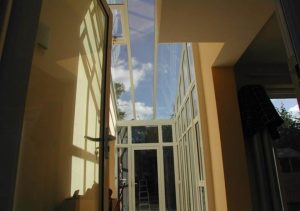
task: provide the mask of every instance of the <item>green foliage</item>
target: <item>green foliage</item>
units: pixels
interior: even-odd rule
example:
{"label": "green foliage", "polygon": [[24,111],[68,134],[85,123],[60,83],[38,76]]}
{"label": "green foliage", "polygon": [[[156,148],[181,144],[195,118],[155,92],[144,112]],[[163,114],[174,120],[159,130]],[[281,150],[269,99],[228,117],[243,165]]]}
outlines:
{"label": "green foliage", "polygon": [[[114,85],[116,97],[118,100],[123,93],[124,93],[125,89],[125,87],[123,83],[121,83],[115,82]],[[125,118],[126,114],[126,112],[122,111],[118,108],[117,107],[118,116],[120,120],[123,120]]]}
{"label": "green foliage", "polygon": [[121,83],[116,82],[114,83],[116,98],[119,99],[122,94],[125,90],[125,87],[123,83]]}
{"label": "green foliage", "polygon": [[283,103],[279,109],[277,109],[277,111],[281,117],[284,121],[283,126],[282,124],[282,128],[292,128],[299,129],[300,127],[300,119],[296,117],[293,115],[292,114],[292,113],[287,111],[285,107],[284,109]]}

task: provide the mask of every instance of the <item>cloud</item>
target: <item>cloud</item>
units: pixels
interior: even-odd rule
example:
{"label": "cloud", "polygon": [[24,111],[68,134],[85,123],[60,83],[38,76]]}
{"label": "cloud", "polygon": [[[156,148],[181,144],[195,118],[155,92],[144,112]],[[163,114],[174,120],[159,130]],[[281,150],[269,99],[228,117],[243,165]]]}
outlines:
{"label": "cloud", "polygon": [[[145,103],[141,102],[136,102],[135,105],[137,119],[151,119],[153,115],[153,107],[151,106],[147,106]],[[118,106],[120,110],[126,113],[126,119],[131,119],[133,118],[132,111],[132,105],[131,101],[126,101],[119,99],[118,100]]]}
{"label": "cloud", "polygon": [[155,6],[155,1],[153,0],[141,1],[134,0],[136,1],[131,1],[128,6],[129,23],[130,27],[130,35],[133,40],[138,39],[140,39],[146,36],[151,33],[152,34],[154,34],[154,20],[155,10],[154,12]]}
{"label": "cloud", "polygon": [[297,103],[296,105],[292,107],[287,111],[292,112],[296,111],[299,112],[299,106]]}
{"label": "cloud", "polygon": [[[128,68],[128,64],[125,60],[119,59],[112,66],[112,77],[114,82],[123,83],[125,88],[125,91],[130,91],[131,84],[130,81],[130,76]],[[145,80],[147,74],[151,73],[153,69],[153,64],[151,63],[143,63],[139,62],[136,58],[132,58],[132,64],[133,70],[132,68],[133,74],[133,80],[134,88],[137,88],[142,81]]]}
{"label": "cloud", "polygon": [[291,113],[294,118],[300,118],[299,106],[297,103],[296,105],[292,107],[287,111]]}
{"label": "cloud", "polygon": [[137,119],[151,119],[153,116],[153,107],[151,106],[146,106],[145,103],[141,102],[137,102],[136,101],[135,106],[136,111]]}

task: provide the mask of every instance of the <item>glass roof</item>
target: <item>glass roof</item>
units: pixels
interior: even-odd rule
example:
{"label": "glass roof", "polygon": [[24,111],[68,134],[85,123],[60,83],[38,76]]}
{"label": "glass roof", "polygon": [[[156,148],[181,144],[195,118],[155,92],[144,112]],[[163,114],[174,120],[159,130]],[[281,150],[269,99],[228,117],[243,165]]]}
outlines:
{"label": "glass roof", "polygon": [[173,118],[176,95],[177,86],[178,82],[178,77],[181,55],[183,44],[158,44],[158,65],[157,72],[158,70],[157,79],[157,114],[156,119],[168,119]]}
{"label": "glass roof", "polygon": [[169,119],[173,117],[175,104],[177,86],[178,82],[178,74],[180,65],[181,53],[183,44],[176,44],[158,43],[155,22],[155,0],[108,0],[112,10],[113,16],[113,33],[114,39],[112,51],[112,79],[117,100],[117,106],[120,120],[130,120]]}

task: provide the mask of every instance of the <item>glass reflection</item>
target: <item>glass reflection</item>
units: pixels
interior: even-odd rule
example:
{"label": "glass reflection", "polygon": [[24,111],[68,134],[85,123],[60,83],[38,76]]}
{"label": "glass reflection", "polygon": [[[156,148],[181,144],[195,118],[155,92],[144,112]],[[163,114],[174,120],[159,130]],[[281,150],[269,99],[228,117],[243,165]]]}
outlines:
{"label": "glass reflection", "polygon": [[[66,0],[57,1],[43,0],[39,22],[51,31],[51,42],[46,50],[39,45],[35,46],[28,89],[24,116],[22,145],[20,149],[20,157],[14,205],[14,210],[54,210],[54,206],[59,210],[65,210],[70,204],[88,199],[88,203],[82,205],[82,209],[94,211],[98,210],[99,200],[99,177],[103,173],[98,171],[102,156],[102,151],[98,143],[85,139],[85,136],[99,137],[101,127],[100,123],[102,84],[106,50],[106,38],[107,18],[98,1],[92,0],[70,2]],[[79,196],[67,201],[72,195]]]}
{"label": "glass reflection", "polygon": [[132,127],[132,143],[158,143],[158,127],[156,126],[136,126]]}
{"label": "glass reflection", "polygon": [[118,38],[123,37],[122,26],[121,18],[121,14],[119,10],[115,9],[112,10],[113,18],[112,36]]}
{"label": "glass reflection", "polygon": [[128,180],[128,149],[126,148],[119,148],[117,149],[118,161],[118,201],[116,207],[118,207],[118,210],[123,211],[129,211],[129,199]]}
{"label": "glass reflection", "polygon": [[118,126],[117,131],[118,140],[117,140],[119,144],[127,144],[128,142],[128,127],[119,127]]}
{"label": "glass reflection", "polygon": [[164,125],[163,124],[162,129],[163,142],[173,142],[172,126],[173,125]]}
{"label": "glass reflection", "polygon": [[164,147],[163,150],[164,173],[165,189],[165,200],[166,210],[169,211],[175,211],[176,209],[176,197],[175,182],[174,167],[173,148],[174,147]]}
{"label": "glass reflection", "polygon": [[130,74],[128,64],[128,53],[127,46],[125,45],[113,45],[112,52],[112,59],[111,70],[113,83],[114,87],[115,95],[117,102],[117,109],[119,117],[119,120],[128,120],[133,119],[132,101],[132,97],[130,92],[131,88]]}
{"label": "glass reflection", "polygon": [[136,186],[135,187],[135,202],[136,210],[140,210],[140,211],[144,210],[159,211],[159,202],[158,179],[157,155],[156,150],[155,150],[134,150],[134,167],[135,165],[134,173]]}

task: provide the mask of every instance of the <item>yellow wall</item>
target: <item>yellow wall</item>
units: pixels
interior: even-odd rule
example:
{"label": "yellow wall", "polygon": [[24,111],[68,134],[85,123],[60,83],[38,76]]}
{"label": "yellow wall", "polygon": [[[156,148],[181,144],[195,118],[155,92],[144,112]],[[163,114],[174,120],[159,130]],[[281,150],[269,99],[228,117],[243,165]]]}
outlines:
{"label": "yellow wall", "polygon": [[205,155],[206,174],[208,197],[208,201],[209,209],[215,211],[230,211],[251,210],[249,187],[244,148],[236,94],[234,77],[232,69],[222,68],[212,70],[213,65],[223,46],[223,43],[194,43],[193,48],[195,62],[196,76],[200,110],[201,128]]}
{"label": "yellow wall", "polygon": [[204,152],[205,165],[206,171],[207,193],[209,210],[216,211],[227,211],[227,202],[225,184],[223,165],[223,161],[219,128],[218,118],[213,80],[211,68],[223,45],[222,43],[208,43],[206,44],[193,44],[193,49],[195,65],[196,79],[198,94],[200,114],[201,128]]}
{"label": "yellow wall", "polygon": [[75,190],[79,190],[86,200],[83,204],[94,208],[89,210],[95,210],[98,203],[98,171],[99,167],[96,155],[98,143],[86,140],[83,136],[98,137],[100,128],[100,109],[102,70],[104,66],[103,55],[105,51],[104,46],[104,25],[105,21],[101,15],[96,0],[85,0],[74,2],[70,0],[44,0],[40,19],[40,23],[49,30],[44,31],[50,38],[46,50],[37,43],[34,54],[26,102],[23,126],[23,137],[21,143],[18,174],[15,198],[14,210],[19,211],[44,210],[42,211],[52,210],[61,204],[63,200],[71,196]]}
{"label": "yellow wall", "polygon": [[248,211],[252,210],[251,203],[251,199],[249,182],[245,149],[240,116],[235,80],[234,69],[230,67],[228,68],[223,68],[219,67],[217,68],[213,68],[213,75],[216,99],[221,140],[223,157],[223,161],[225,177],[227,198],[228,210],[237,211],[239,210]]}

